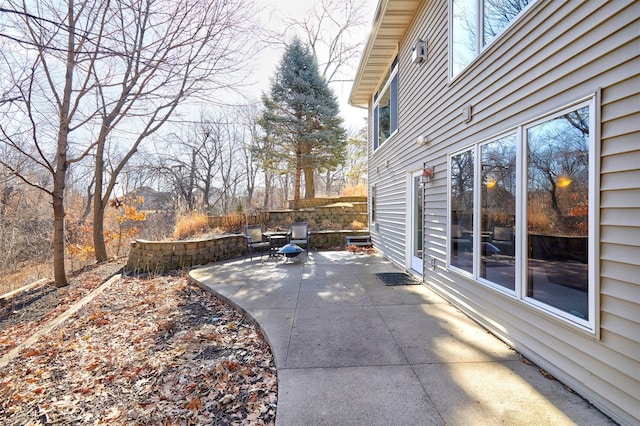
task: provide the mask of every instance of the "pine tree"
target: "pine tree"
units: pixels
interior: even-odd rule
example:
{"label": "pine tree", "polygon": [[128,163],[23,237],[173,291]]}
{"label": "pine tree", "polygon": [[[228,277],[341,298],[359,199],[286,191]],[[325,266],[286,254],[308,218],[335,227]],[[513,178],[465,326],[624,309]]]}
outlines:
{"label": "pine tree", "polygon": [[335,96],[321,75],[316,62],[308,47],[304,46],[300,40],[296,39],[287,46],[271,85],[270,96],[263,95],[264,111],[260,123],[266,134],[274,138],[272,157],[273,162],[282,164],[288,170],[295,169],[294,190],[294,202],[297,209],[300,195],[302,173],[304,173],[305,191],[305,198],[313,198],[315,194],[314,172],[335,168],[345,162],[346,148],[346,132],[342,126],[342,119],[339,115],[339,107]]}

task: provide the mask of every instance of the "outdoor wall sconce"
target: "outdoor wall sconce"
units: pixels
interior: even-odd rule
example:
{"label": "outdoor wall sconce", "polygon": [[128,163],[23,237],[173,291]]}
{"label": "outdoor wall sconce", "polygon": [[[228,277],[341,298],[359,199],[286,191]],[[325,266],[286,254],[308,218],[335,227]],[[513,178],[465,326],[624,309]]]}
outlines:
{"label": "outdoor wall sconce", "polygon": [[417,145],[425,145],[428,143],[428,139],[426,135],[421,135],[417,137],[415,141]]}
{"label": "outdoor wall sconce", "polygon": [[420,63],[426,60],[427,55],[426,46],[426,42],[420,39],[417,39],[414,46],[412,50],[412,63]]}
{"label": "outdoor wall sconce", "polygon": [[430,166],[425,163],[421,177],[421,183],[425,184],[430,182],[434,175],[434,167]]}

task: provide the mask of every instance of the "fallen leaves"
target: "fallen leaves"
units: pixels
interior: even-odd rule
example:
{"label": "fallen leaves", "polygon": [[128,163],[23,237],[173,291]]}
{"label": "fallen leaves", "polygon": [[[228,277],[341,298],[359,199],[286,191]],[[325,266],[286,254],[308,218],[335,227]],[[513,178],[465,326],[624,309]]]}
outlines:
{"label": "fallen leaves", "polygon": [[189,284],[185,277],[157,277],[150,280],[123,278],[99,295],[67,321],[24,351],[0,372],[0,419],[6,424],[40,424],[44,418],[50,423],[105,424],[273,424],[275,418],[277,385],[276,374],[270,349],[254,326],[237,312],[211,295]]}
{"label": "fallen leaves", "polygon": [[0,330],[0,358],[12,349],[29,338],[40,328],[67,310],[71,306],[87,295],[105,281],[111,274],[104,276],[104,271],[115,271],[122,266],[117,263],[96,266],[93,270],[82,273],[80,277],[71,278],[72,285],[58,289],[52,286],[53,281],[48,282],[44,281],[18,296],[5,306],[0,307],[0,322],[2,326]]}

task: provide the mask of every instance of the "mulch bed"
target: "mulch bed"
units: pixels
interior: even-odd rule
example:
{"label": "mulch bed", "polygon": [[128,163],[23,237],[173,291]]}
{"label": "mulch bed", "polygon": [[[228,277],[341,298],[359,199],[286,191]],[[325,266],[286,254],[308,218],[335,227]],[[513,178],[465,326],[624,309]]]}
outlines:
{"label": "mulch bed", "polygon": [[[276,371],[270,349],[256,328],[239,313],[210,294],[190,284],[185,276],[159,276],[147,279],[125,277],[116,281],[70,318],[31,346],[25,348],[5,367],[0,369],[0,423],[9,425],[38,424],[273,424],[275,420],[277,391]],[[6,347],[15,345],[20,333],[44,323],[56,315],[43,314],[34,322],[3,319],[13,331],[1,335]]]}

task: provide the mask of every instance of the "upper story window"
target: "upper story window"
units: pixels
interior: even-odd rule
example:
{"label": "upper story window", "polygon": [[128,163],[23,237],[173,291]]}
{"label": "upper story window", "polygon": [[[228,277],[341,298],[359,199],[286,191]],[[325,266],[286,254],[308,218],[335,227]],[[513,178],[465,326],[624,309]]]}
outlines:
{"label": "upper story window", "polygon": [[398,62],[396,57],[390,67],[381,89],[374,95],[374,111],[373,115],[374,125],[373,134],[374,146],[374,150],[381,146],[391,135],[397,131],[398,127]]}
{"label": "upper story window", "polygon": [[457,75],[479,54],[483,47],[488,44],[534,0],[450,0],[450,73],[451,79]]}

